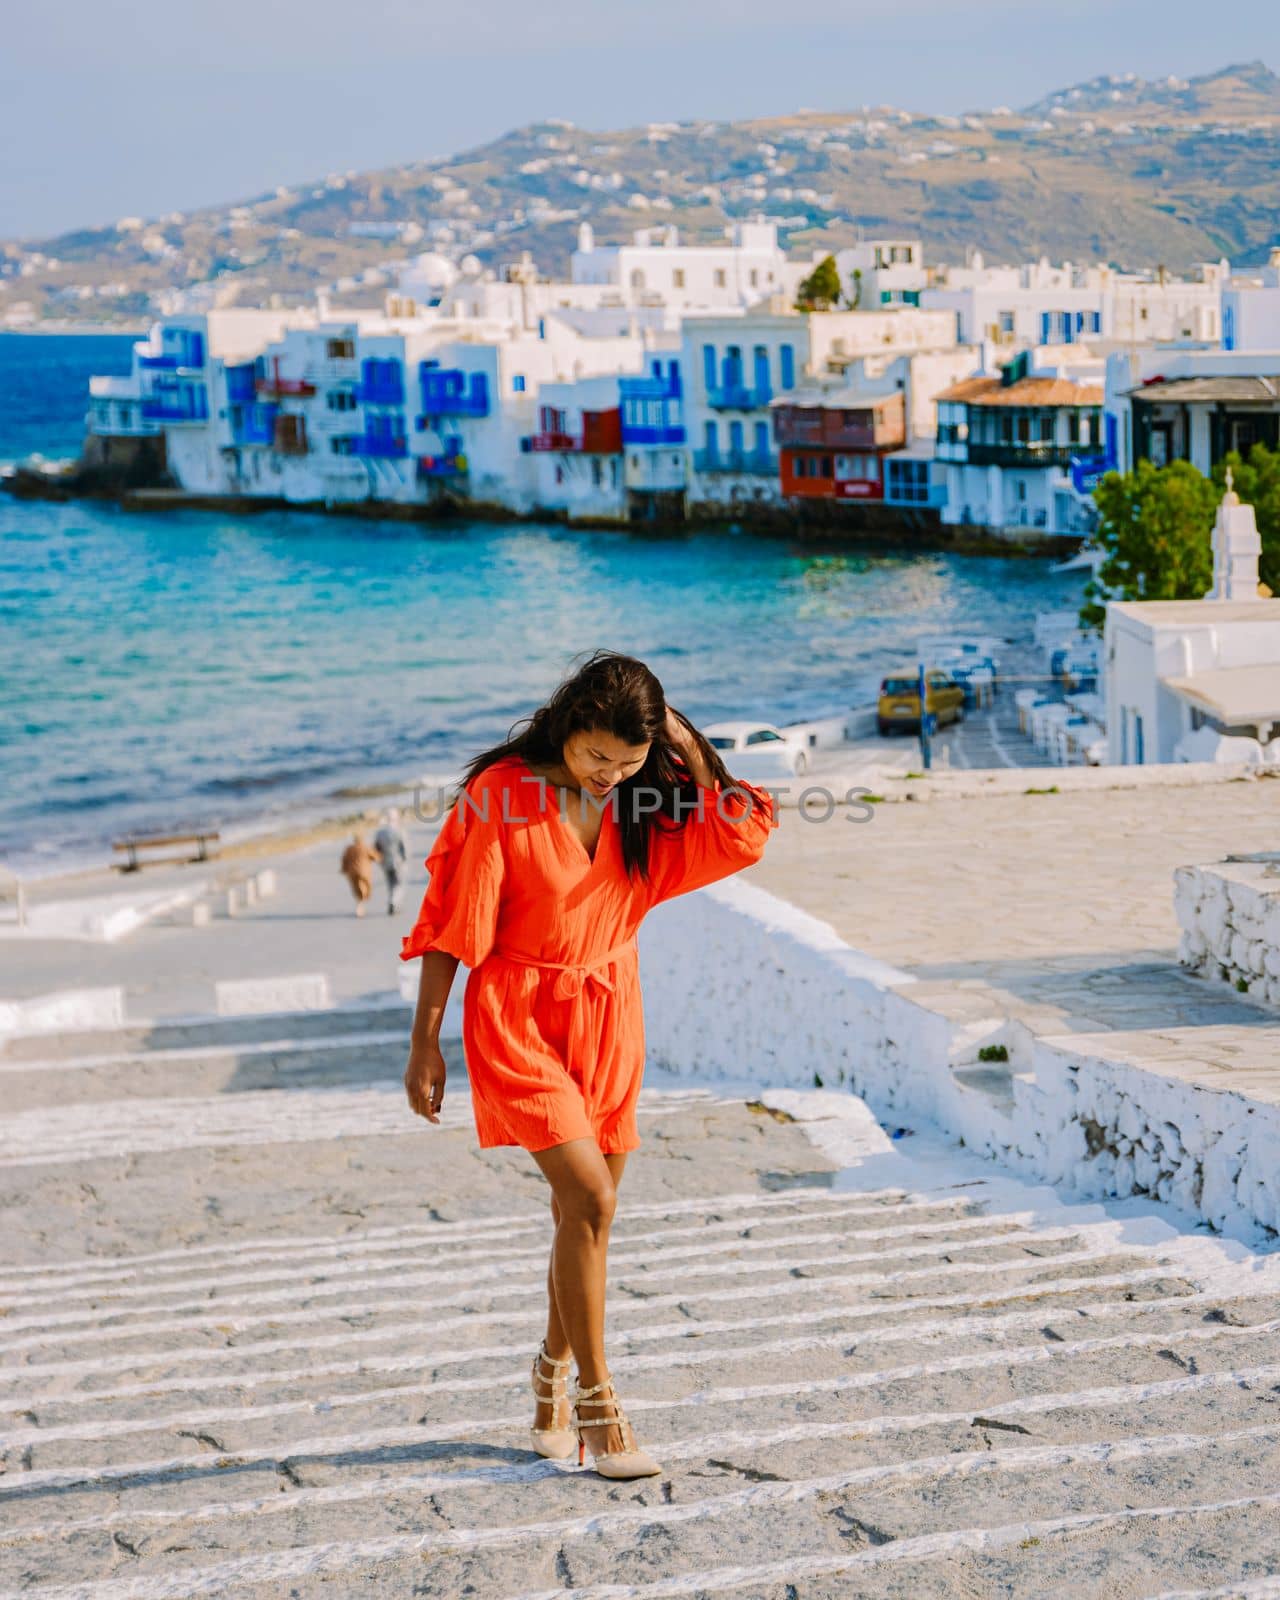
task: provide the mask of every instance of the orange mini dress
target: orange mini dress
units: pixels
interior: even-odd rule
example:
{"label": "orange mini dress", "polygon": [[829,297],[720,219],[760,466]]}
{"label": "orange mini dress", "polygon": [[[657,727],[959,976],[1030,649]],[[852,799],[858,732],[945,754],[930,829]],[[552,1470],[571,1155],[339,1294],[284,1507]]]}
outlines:
{"label": "orange mini dress", "polygon": [[650,836],[649,878],[629,878],[623,861],[616,793],[604,806],[595,856],[589,856],[552,788],[512,755],[477,773],[450,808],[426,860],[430,880],[415,925],[402,942],[402,961],[445,950],[469,968],[463,1000],[463,1045],[480,1147],[515,1145],[536,1152],[577,1138],[594,1137],[602,1153],[627,1152],[640,1146],[635,1113],[644,1067],[645,1041],[635,935],[650,907],[728,876],[760,860],[777,815],[769,792],[738,779],[731,788],[691,786],[681,828],[657,824]]}

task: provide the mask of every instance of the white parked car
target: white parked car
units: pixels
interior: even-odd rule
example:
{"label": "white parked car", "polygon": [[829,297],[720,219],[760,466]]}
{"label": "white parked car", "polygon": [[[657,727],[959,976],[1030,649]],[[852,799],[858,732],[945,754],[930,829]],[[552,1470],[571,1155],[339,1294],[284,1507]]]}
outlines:
{"label": "white parked car", "polygon": [[731,773],[744,777],[801,776],[807,772],[809,764],[808,755],[801,736],[788,735],[773,725],[759,722],[736,721],[716,723],[702,730],[711,745],[720,753]]}

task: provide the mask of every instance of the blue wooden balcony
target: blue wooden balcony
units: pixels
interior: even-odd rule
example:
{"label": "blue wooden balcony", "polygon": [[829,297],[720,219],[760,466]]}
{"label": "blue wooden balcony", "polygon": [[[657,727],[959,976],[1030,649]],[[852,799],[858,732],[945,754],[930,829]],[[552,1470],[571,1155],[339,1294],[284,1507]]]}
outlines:
{"label": "blue wooden balcony", "polygon": [[167,383],[157,383],[150,394],[142,397],[141,412],[144,420],[178,424],[184,423],[193,424],[206,422],[209,416],[207,390],[203,383],[184,383],[171,380]]}
{"label": "blue wooden balcony", "polygon": [[352,443],[352,453],[363,457],[387,459],[406,458],[409,453],[407,437],[403,435],[379,434],[356,435]]}
{"label": "blue wooden balcony", "polygon": [[622,440],[624,448],[628,446],[680,446],[686,443],[686,429],[680,421],[655,422],[630,420],[624,403],[622,426]]}
{"label": "blue wooden balcony", "polygon": [[228,402],[233,405],[250,405],[255,401],[256,387],[256,368],[254,363],[250,362],[225,367],[226,390]]}
{"label": "blue wooden balcony", "polygon": [[423,361],[419,368],[423,416],[417,420],[420,429],[430,426],[429,419],[445,416],[487,417],[490,413],[490,400],[486,374],[481,372],[467,373],[459,369],[444,369]]}
{"label": "blue wooden balcony", "polygon": [[237,446],[270,446],[274,443],[275,423],[279,408],[276,404],[251,401],[246,404],[238,404],[231,408],[231,429],[233,441]]}
{"label": "blue wooden balcony", "polygon": [[150,370],[173,371],[180,369],[199,369],[205,365],[205,342],[203,334],[197,330],[182,328],[162,328],[158,353],[144,346],[135,346],[139,368]]}
{"label": "blue wooden balcony", "polygon": [[766,450],[749,449],[716,451],[704,450],[694,451],[694,467],[697,472],[707,474],[737,474],[753,476],[777,476],[779,463],[777,454]]}
{"label": "blue wooden balcony", "polygon": [[370,358],[363,361],[361,382],[358,387],[358,398],[362,404],[371,405],[399,406],[404,404],[405,393],[403,368],[401,362],[394,358],[382,360]]}
{"label": "blue wooden balcony", "polygon": [[707,403],[714,410],[754,410],[768,406],[772,398],[772,391],[770,385],[752,385],[739,381],[731,381],[707,388]]}
{"label": "blue wooden balcony", "polygon": [[668,360],[665,367],[661,359],[651,361],[651,370],[643,376],[623,376],[619,381],[623,445],[648,446],[683,445],[687,439],[682,417],[682,385],[679,364],[674,360]]}

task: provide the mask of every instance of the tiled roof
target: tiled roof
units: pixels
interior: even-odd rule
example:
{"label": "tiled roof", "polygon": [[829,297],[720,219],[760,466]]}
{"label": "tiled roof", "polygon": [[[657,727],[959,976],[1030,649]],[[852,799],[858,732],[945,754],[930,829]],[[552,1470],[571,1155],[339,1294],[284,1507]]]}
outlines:
{"label": "tiled roof", "polygon": [[1084,384],[1061,378],[1029,376],[1005,386],[999,377],[981,376],[961,380],[936,396],[937,401],[962,403],[981,406],[1101,406],[1104,399],[1104,391],[1101,385]]}

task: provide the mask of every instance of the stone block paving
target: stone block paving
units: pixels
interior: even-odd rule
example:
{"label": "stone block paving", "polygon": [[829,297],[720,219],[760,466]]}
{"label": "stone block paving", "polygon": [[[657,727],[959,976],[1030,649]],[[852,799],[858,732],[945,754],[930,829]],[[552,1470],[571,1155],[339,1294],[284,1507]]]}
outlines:
{"label": "stone block paving", "polygon": [[611,1251],[611,1364],[641,1440],[665,1466],[661,1478],[620,1485],[529,1451],[529,1362],[541,1332],[549,1226],[545,1184],[523,1152],[477,1150],[462,1075],[452,1075],[440,1128],[411,1117],[399,1083],[409,1012],[384,1006],[363,1015],[276,1017],[45,1039],[0,1056],[0,1080],[16,1099],[0,1133],[0,1596],[55,1600],[407,1596],[574,1600],[734,1594],[761,1600],[847,1596],[1149,1597],[1174,1593],[1263,1594],[1280,1561],[1280,1260],[1176,1228],[1143,1206],[1068,1206],[919,1130],[840,1169],[810,1141],[803,1118],[838,1118],[840,1097],[692,1087],[654,1073],[642,1098],[644,1147],[630,1159]]}
{"label": "stone block paving", "polygon": [[914,975],[911,997],[948,1015],[1003,1016],[1019,1020],[1038,1036],[1125,1034],[1127,1056],[1158,1071],[1168,1052],[1157,1035],[1181,1029],[1185,1056],[1200,1050],[1209,1069],[1245,1062],[1267,1069],[1276,1090],[1276,1011],[1226,986],[1190,972],[1178,964],[1179,927],[1174,912],[1174,869],[1276,846],[1277,784],[1271,780],[1202,786],[1011,794],[877,805],[872,820],[853,827],[840,811],[822,824],[787,814],[764,860],[744,876],[829,923],[851,944]]}

